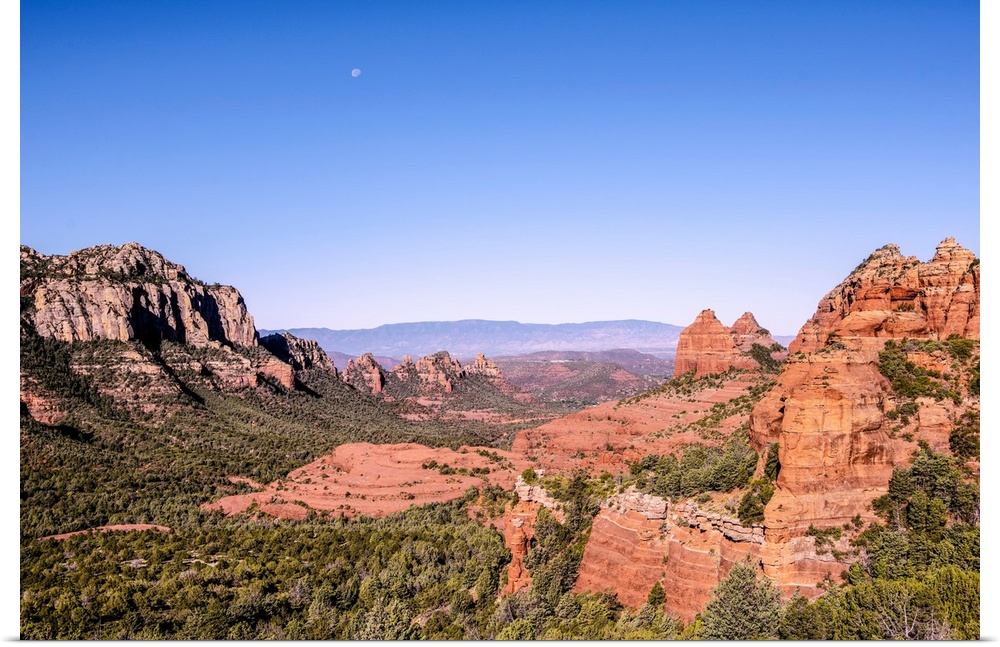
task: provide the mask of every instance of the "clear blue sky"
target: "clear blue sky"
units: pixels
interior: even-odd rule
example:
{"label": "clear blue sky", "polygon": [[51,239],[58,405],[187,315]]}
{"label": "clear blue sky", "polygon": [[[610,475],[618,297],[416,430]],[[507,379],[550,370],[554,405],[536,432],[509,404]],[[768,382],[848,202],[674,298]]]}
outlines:
{"label": "clear blue sky", "polygon": [[794,334],[824,295],[874,249],[891,241],[925,261],[947,235],[979,254],[979,3],[866,1],[808,2],[178,2],[21,2],[21,242],[49,254],[133,240],[160,251],[201,279],[239,287],[259,328],[300,327],[361,328],[396,322],[476,318],[548,323],[633,318],[687,325],[702,308],[713,308],[726,325],[747,309],[776,334]]}

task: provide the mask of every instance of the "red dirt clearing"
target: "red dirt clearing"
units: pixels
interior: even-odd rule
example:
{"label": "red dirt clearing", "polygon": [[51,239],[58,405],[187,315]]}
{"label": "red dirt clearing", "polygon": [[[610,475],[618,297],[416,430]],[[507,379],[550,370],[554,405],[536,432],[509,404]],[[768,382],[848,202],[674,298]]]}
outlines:
{"label": "red dirt clearing", "polygon": [[[350,517],[360,514],[379,516],[395,513],[412,506],[460,499],[470,487],[490,483],[509,489],[525,467],[545,468],[554,473],[566,473],[579,468],[596,475],[605,470],[616,474],[627,470],[628,464],[650,453],[668,454],[691,442],[722,443],[746,418],[745,414],[726,417],[708,437],[685,427],[709,414],[713,406],[745,394],[758,380],[751,375],[739,375],[713,388],[708,388],[684,397],[655,395],[630,404],[606,403],[517,434],[511,451],[475,447],[433,448],[413,443],[382,445],[359,443],[342,445],[329,454],[252,493],[227,496],[201,506],[207,510],[218,510],[232,516],[254,508],[272,516],[304,520],[310,509]],[[439,468],[445,465],[453,469],[489,468],[486,475],[442,474]],[[423,468],[434,460],[439,469]]]}
{"label": "red dirt clearing", "polygon": [[165,526],[152,524],[119,524],[97,527],[90,529],[41,537],[37,541],[50,540],[62,540],[76,535],[99,532],[128,531],[136,531],[155,530],[163,532],[172,532],[171,528]]}
{"label": "red dirt clearing", "polygon": [[[310,509],[352,516],[359,514],[381,516],[404,510],[410,506],[459,499],[472,486],[480,487],[486,482],[510,489],[520,472],[531,465],[528,461],[509,452],[487,448],[463,447],[457,451],[446,448],[431,448],[414,443],[383,445],[356,443],[339,446],[334,452],[290,473],[288,477],[267,485],[261,492],[229,496],[203,506],[207,510],[220,510],[229,516],[245,512],[255,504],[264,513],[286,518],[303,519]],[[487,468],[491,472],[481,476],[441,473],[440,469],[424,469],[431,461],[457,469]],[[478,454],[477,450],[500,456],[500,461]]]}

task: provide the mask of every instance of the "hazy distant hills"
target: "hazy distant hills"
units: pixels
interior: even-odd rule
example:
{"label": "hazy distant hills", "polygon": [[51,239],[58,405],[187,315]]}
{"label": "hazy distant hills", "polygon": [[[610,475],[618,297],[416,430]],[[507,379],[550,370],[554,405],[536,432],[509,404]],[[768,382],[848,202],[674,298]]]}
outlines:
{"label": "hazy distant hills", "polygon": [[488,356],[525,354],[540,351],[566,350],[581,351],[602,351],[627,348],[662,357],[673,356],[682,326],[639,320],[629,320],[557,324],[526,324],[513,321],[463,320],[450,322],[429,322],[386,324],[373,329],[335,330],[324,328],[300,328],[260,331],[261,335],[286,331],[298,337],[316,340],[327,353],[341,352],[356,356],[367,352],[377,355],[399,358],[407,354],[417,357],[444,350],[456,357],[473,357],[480,352]]}

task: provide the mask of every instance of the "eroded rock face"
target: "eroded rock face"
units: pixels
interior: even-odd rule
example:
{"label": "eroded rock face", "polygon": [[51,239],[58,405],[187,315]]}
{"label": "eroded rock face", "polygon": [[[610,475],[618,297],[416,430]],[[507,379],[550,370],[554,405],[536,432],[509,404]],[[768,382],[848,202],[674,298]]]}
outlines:
{"label": "eroded rock face", "polygon": [[[919,419],[906,428],[885,416],[901,402],[879,370],[879,353],[891,338],[942,339],[952,334],[979,339],[979,269],[973,255],[947,238],[929,263],[902,256],[894,244],[880,248],[820,302],[816,315],[803,327],[792,346],[793,354],[778,377],[778,384],[755,406],[750,417],[751,442],[760,453],[770,443],[778,443],[780,467],[776,493],[765,509],[766,542],[761,553],[765,571],[787,594],[798,588],[806,595],[819,595],[817,585],[827,574],[838,575],[851,557],[817,552],[813,538],[805,535],[810,524],[818,528],[841,527],[858,514],[863,522],[874,521],[869,502],[886,492],[894,465],[906,465],[920,439],[938,451],[947,451],[949,432],[962,410],[979,402],[960,386],[961,402],[918,397]],[[908,355],[911,361],[943,372],[956,370],[941,351]]]}
{"label": "eroded rock face", "polygon": [[347,366],[341,375],[343,381],[360,390],[376,395],[382,392],[385,382],[385,374],[381,366],[371,353],[367,353],[354,360],[350,360]]}
{"label": "eroded rock face", "polygon": [[[523,480],[522,476],[518,476],[514,486],[514,491],[518,496],[518,501],[530,502],[534,502],[555,512],[560,510],[559,502],[546,493],[542,486],[538,484],[529,484]],[[544,476],[545,470],[538,470],[539,476]]]}
{"label": "eroded rock face", "polygon": [[138,340],[148,344],[166,340],[197,346],[218,342],[239,347],[257,346],[256,328],[239,292],[230,286],[208,286],[192,278],[182,266],[167,261],[163,256],[136,243],[129,243],[120,247],[105,245],[84,249],[65,256],[44,256],[25,246],[21,247],[21,295],[31,299],[29,318],[40,336],[69,341],[105,339],[124,341]]}
{"label": "eroded rock face", "polygon": [[484,353],[479,353],[473,363],[469,364],[464,367],[466,373],[470,375],[479,375],[498,380],[502,380],[503,376],[502,372],[498,365],[493,361],[485,357]]}
{"label": "eroded rock face", "polygon": [[416,368],[411,356],[407,353],[404,357],[402,362],[393,369],[394,375],[401,380],[404,381],[408,380],[416,376]]}
{"label": "eroded rock face", "polygon": [[511,552],[511,560],[507,570],[507,582],[501,591],[501,595],[509,595],[529,587],[532,581],[531,576],[524,565],[524,561],[528,553],[531,540],[535,537],[533,526],[537,519],[538,513],[542,506],[538,502],[526,501],[521,501],[505,510],[503,521],[505,544]]}
{"label": "eroded rock face", "polygon": [[45,389],[35,380],[22,374],[20,378],[20,400],[22,408],[35,420],[46,425],[57,425],[67,417],[66,405],[60,399]]}
{"label": "eroded rock face", "polygon": [[432,386],[436,385],[442,387],[445,393],[452,393],[456,381],[465,375],[465,371],[457,360],[453,360],[447,351],[442,351],[421,358],[416,364],[416,374],[424,384]]}
{"label": "eroded rock face", "polygon": [[[707,309],[698,314],[694,322],[682,331],[678,343],[674,376],[680,376],[693,370],[695,378],[714,373],[722,373],[731,368],[754,369],[760,365],[748,354],[754,343],[770,349],[776,343],[768,331],[758,324],[752,313],[746,312],[729,329],[717,319],[713,310]],[[772,354],[772,358],[781,361],[785,354]]]}
{"label": "eroded rock face", "polygon": [[733,517],[714,512],[703,511],[693,502],[683,502],[671,507],[665,499],[630,490],[609,498],[595,518],[573,591],[612,592],[625,606],[638,607],[645,603],[650,590],[659,581],[667,595],[667,610],[689,623],[711,598],[712,590],[727,574],[732,565],[750,556],[758,557],[764,540],[762,527],[744,527]]}
{"label": "eroded rock face", "polygon": [[980,266],[974,254],[956,243],[953,238],[946,238],[939,246],[932,260],[923,264],[914,256],[904,257],[896,245],[887,245],[877,250],[857,268],[839,285],[821,300],[814,316],[806,323],[790,346],[790,351],[813,352],[835,341],[884,339],[901,337],[943,339],[953,334],[964,338],[979,339],[980,299]]}
{"label": "eroded rock face", "polygon": [[294,371],[291,365],[270,354],[262,354],[254,359],[252,363],[257,372],[276,381],[288,389],[293,389],[295,385]]}
{"label": "eroded rock face", "polygon": [[317,369],[328,371],[336,376],[337,371],[331,359],[315,340],[302,339],[283,331],[260,338],[260,344],[282,361],[290,365],[293,370],[298,371]]}

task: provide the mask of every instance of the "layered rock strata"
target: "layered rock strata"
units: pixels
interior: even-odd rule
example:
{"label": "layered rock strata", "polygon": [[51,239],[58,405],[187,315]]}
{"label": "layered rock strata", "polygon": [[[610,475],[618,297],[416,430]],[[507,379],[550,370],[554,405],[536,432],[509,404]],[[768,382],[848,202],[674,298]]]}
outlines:
{"label": "layered rock strata", "polygon": [[836,287],[821,300],[814,316],[806,323],[790,346],[790,351],[814,352],[831,342],[852,340],[856,343],[906,337],[945,339],[951,335],[979,340],[980,298],[980,264],[973,253],[955,242],[955,238],[947,238],[940,243],[932,260],[923,264],[914,256],[904,257],[896,245],[887,245],[877,250]]}
{"label": "layered rock strata", "polygon": [[727,574],[732,565],[750,556],[756,559],[764,542],[763,527],[743,527],[737,519],[717,512],[702,511],[693,501],[672,506],[664,499],[630,489],[610,498],[593,521],[590,537],[584,553],[574,591],[610,592],[627,606],[637,607],[645,603],[650,590],[656,582],[661,582],[667,597],[667,609],[689,623],[711,598],[712,590]]}
{"label": "layered rock strata", "polygon": [[879,370],[879,353],[889,338],[938,339],[953,335],[979,339],[979,268],[972,254],[946,238],[930,263],[902,256],[893,244],[877,250],[819,303],[816,314],[803,327],[792,346],[793,353],[779,377],[777,386],[753,408],[750,419],[751,441],[760,453],[771,443],[777,443],[780,466],[776,493],[765,509],[766,542],[762,554],[765,572],[789,594],[797,588],[807,595],[819,595],[818,583],[829,575],[837,576],[852,558],[845,552],[817,552],[814,539],[806,534],[810,525],[818,528],[841,527],[858,514],[863,522],[876,520],[870,509],[871,500],[885,493],[894,467],[907,464],[919,440],[927,441],[934,450],[947,451],[950,431],[962,410],[978,404],[978,397],[969,394],[963,369],[946,358],[943,351],[908,353],[908,360],[952,372],[958,401],[917,398],[918,414],[907,428],[886,416],[902,402]]}
{"label": "layered rock strata", "polygon": [[[752,313],[746,311],[730,328],[725,326],[717,319],[713,310],[707,309],[698,314],[694,322],[681,332],[678,342],[674,373],[675,377],[694,371],[695,378],[714,373],[723,373],[731,368],[756,369],[760,364],[749,355],[754,343],[772,349],[776,343],[768,331],[758,324]],[[780,350],[771,357],[779,362],[785,356]]]}
{"label": "layered rock strata", "polygon": [[44,256],[25,246],[21,247],[21,297],[30,301],[27,315],[39,335],[66,341],[85,341],[103,339],[125,341],[138,340],[151,345],[165,340],[197,346],[216,342],[239,347],[257,346],[257,332],[240,293],[230,286],[208,286],[191,277],[182,266],[171,263],[158,253],[135,243],[119,246],[105,245],[84,249],[65,256]]}

